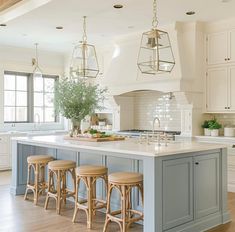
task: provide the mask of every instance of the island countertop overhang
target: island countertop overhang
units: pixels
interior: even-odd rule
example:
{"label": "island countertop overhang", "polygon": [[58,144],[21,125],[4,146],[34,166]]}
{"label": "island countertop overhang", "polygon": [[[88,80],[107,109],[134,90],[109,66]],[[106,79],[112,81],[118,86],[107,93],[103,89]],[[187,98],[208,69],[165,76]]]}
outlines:
{"label": "island countertop overhang", "polygon": [[18,137],[12,138],[12,140],[22,144],[38,146],[45,146],[55,148],[75,150],[78,149],[78,150],[82,149],[86,150],[95,151],[117,153],[133,155],[145,157],[160,157],[173,155],[178,154],[196,152],[218,149],[226,148],[227,146],[223,144],[203,143],[192,141],[178,141],[170,142],[166,147],[163,143],[160,147],[156,144],[139,143],[138,139],[130,138],[123,141],[101,142],[91,142],[77,141],[64,139],[63,135],[48,135],[46,136],[40,136]]}

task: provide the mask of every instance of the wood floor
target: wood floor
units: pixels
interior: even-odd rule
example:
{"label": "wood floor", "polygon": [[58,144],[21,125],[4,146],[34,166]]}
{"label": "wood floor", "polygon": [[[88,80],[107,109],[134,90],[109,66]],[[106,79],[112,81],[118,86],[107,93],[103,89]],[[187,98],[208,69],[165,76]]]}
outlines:
{"label": "wood floor", "polygon": [[[43,208],[45,198],[40,198],[39,205],[35,206],[29,201],[24,201],[22,196],[12,196],[9,192],[9,184],[6,180],[2,183],[3,175],[10,176],[6,174],[0,173],[0,232],[76,232],[80,231],[83,232],[90,231],[98,232],[102,232],[104,221],[104,215],[98,212],[95,218],[95,222],[92,230],[88,230],[86,227],[86,219],[84,211],[79,211],[77,218],[77,223],[73,224],[71,221],[73,212],[73,204],[67,204],[65,208],[63,207],[62,211],[60,216],[55,213],[55,203],[52,199],[49,205],[49,208],[46,212]],[[235,193],[229,193],[229,208],[231,212],[232,222],[222,226],[221,226],[209,231],[212,232],[235,232]],[[143,231],[142,226],[138,225],[134,225],[130,230],[130,232],[139,232]],[[120,230],[116,224],[112,223],[109,227],[109,232],[115,232]]]}

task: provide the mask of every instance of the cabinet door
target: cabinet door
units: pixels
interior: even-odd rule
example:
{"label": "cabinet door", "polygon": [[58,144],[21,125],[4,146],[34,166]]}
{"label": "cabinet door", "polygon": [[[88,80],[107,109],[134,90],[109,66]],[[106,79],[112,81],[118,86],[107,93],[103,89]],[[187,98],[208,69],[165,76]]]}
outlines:
{"label": "cabinet door", "polygon": [[228,54],[228,33],[226,32],[219,32],[221,33],[217,33],[209,34],[207,38],[207,59],[208,65],[222,64],[227,62]]}
{"label": "cabinet door", "polygon": [[206,82],[207,88],[207,105],[206,107],[208,112],[222,112],[227,111],[228,103],[228,79],[227,70],[226,66],[221,68],[209,69],[207,73],[207,84]]}
{"label": "cabinet door", "polygon": [[198,156],[194,158],[194,163],[195,171],[194,175],[195,181],[195,214],[196,218],[200,218],[219,211],[219,183],[220,185],[219,176],[220,169],[219,166],[219,153],[213,153],[213,154]]}
{"label": "cabinet door", "polygon": [[175,227],[193,220],[193,176],[192,157],[188,158],[183,158],[171,160],[163,161],[163,229],[166,230]]}
{"label": "cabinet door", "polygon": [[231,30],[230,32],[229,30],[228,36],[229,34],[228,39],[229,43],[228,50],[228,58],[229,58],[228,62],[235,62],[235,30]]}
{"label": "cabinet door", "polygon": [[229,103],[228,101],[229,110],[231,111],[235,111],[235,66],[231,66],[233,67],[228,68],[228,75],[229,79],[228,84],[228,93],[229,99],[228,97]]}

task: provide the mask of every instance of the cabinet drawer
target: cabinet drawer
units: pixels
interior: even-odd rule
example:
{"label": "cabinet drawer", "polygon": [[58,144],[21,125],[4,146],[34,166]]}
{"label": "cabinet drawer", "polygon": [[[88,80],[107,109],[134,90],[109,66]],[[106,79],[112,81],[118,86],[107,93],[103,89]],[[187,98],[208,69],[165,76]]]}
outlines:
{"label": "cabinet drawer", "polygon": [[6,167],[10,167],[10,160],[9,155],[5,154],[7,155],[1,155],[0,158],[0,168]]}

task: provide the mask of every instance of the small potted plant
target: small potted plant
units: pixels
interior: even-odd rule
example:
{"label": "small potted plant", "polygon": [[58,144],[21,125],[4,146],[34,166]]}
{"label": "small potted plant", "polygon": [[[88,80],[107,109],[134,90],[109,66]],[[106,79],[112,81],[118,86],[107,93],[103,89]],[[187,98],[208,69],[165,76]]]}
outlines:
{"label": "small potted plant", "polygon": [[219,136],[219,130],[222,126],[216,119],[215,117],[214,119],[213,119],[208,122],[209,126],[209,128],[211,131],[211,136]]}
{"label": "small potted plant", "polygon": [[206,119],[202,125],[203,130],[204,128],[204,135],[207,136],[211,136],[211,130],[209,128],[209,121],[207,120]]}

